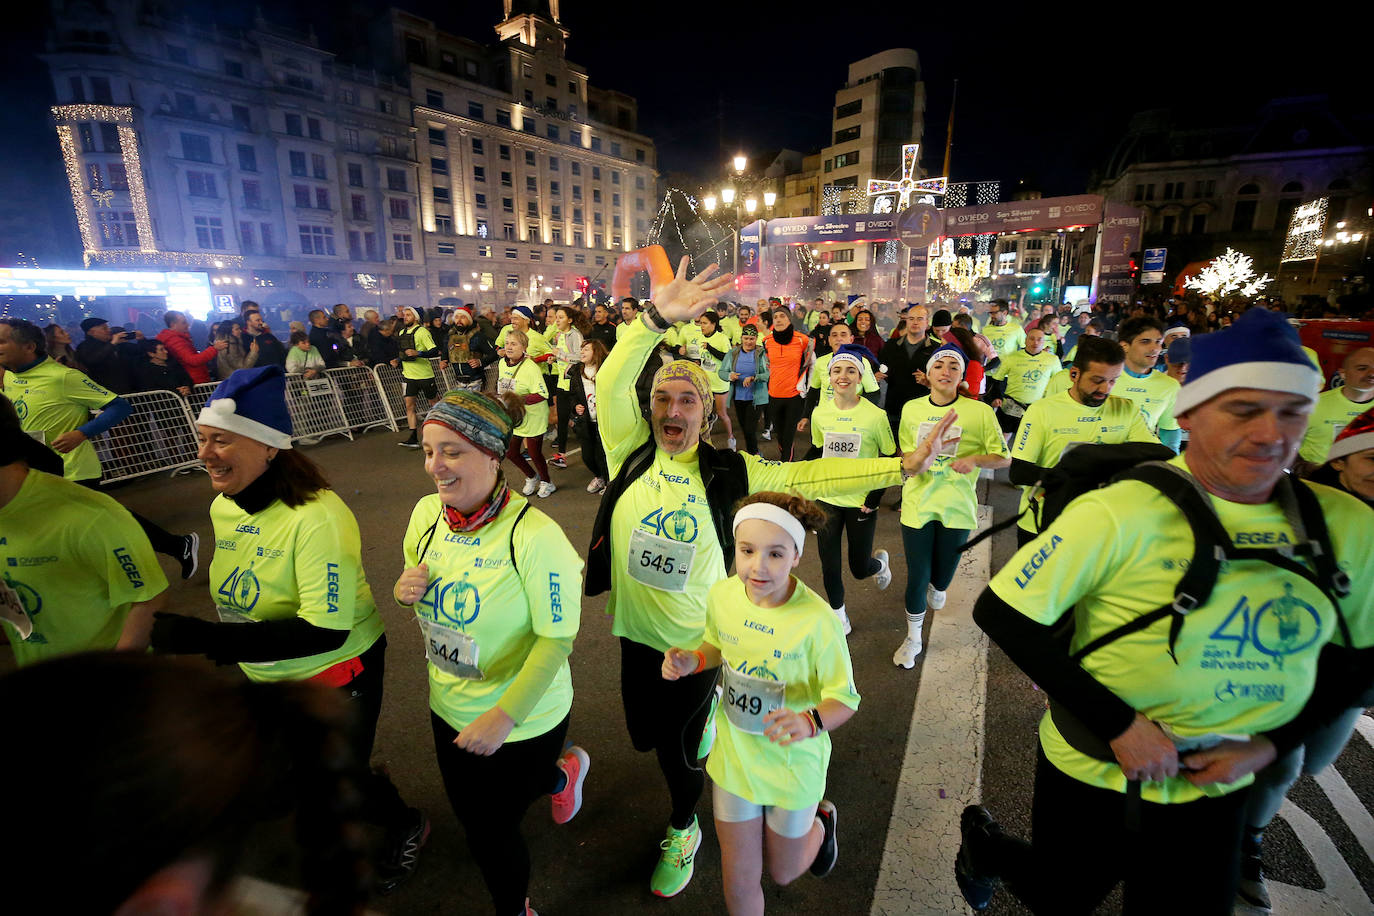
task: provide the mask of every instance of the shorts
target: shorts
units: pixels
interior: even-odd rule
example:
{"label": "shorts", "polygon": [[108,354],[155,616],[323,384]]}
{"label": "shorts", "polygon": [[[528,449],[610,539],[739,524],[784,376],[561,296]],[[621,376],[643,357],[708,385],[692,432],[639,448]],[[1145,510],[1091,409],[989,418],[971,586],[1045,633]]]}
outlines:
{"label": "shorts", "polygon": [[815,821],[818,804],[799,810],[791,810],[778,807],[757,805],[712,783],[713,816],[716,820],[726,823],[736,823],[748,821],[762,816],[767,826],[773,833],[788,839],[796,839],[806,836]]}
{"label": "shorts", "polygon": [[415,397],[422,394],[431,401],[438,399],[437,383],[434,377],[417,379],[405,378],[404,383],[404,397]]}

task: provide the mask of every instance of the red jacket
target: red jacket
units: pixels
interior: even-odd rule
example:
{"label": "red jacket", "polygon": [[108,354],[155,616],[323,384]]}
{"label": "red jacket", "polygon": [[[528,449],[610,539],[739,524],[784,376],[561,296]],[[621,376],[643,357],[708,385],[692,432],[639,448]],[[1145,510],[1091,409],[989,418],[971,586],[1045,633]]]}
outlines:
{"label": "red jacket", "polygon": [[185,370],[195,385],[211,381],[208,366],[215,363],[218,352],[213,345],[200,352],[196,351],[190,333],[186,331],[180,332],[168,328],[159,332],[156,339],[164,344],[167,350]]}

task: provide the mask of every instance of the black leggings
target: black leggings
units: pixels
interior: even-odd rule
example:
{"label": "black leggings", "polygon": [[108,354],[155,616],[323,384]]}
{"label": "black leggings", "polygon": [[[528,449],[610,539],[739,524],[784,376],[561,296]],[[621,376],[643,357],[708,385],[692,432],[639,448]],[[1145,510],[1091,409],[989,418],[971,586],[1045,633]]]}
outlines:
{"label": "black leggings", "polygon": [[783,461],[794,461],[793,442],[797,431],[796,427],[802,416],[804,408],[804,400],[799,396],[776,398],[771,397],[768,406],[769,417],[774,431],[774,439],[778,444],[780,452],[779,459]]}
{"label": "black leggings", "polygon": [[828,521],[818,533],[818,551],[821,561],[825,591],[831,607],[836,610],[846,603],[841,561],[841,543],[842,535],[848,538],[848,560],[850,572],[856,580],[862,580],[881,571],[881,563],[871,555],[876,528],[876,513],[864,513],[858,508],[841,507],[821,501],[821,506],[827,511]]}
{"label": "black leggings", "polygon": [[639,752],[656,751],[660,767],[667,782],[672,804],[671,825],[680,831],[690,825],[705,784],[704,768],[697,765],[697,754],[717,676],[715,668],[669,682],[662,678],[663,652],[621,636],[621,686],[627,726],[634,748]]}
{"label": "black leggings", "polygon": [[735,400],[734,405],[737,421],[736,426],[737,434],[743,439],[745,452],[757,455],[758,451],[758,408],[753,400],[743,401]]}
{"label": "black leggings", "polygon": [[562,772],[557,766],[568,728],[568,716],[547,733],[525,740],[508,742],[490,756],[479,756],[460,749],[453,742],[458,733],[445,721],[431,711],[431,721],[440,772],[449,801],[466,834],[472,856],[481,871],[498,916],[510,916],[522,912],[528,893],[531,858],[519,826],[527,810],[539,797],[552,793],[562,781]]}
{"label": "black leggings", "polygon": [[930,584],[940,591],[946,590],[951,583],[959,562],[959,549],[967,540],[970,530],[947,528],[939,521],[932,521],[918,529],[902,525],[903,547],[907,564],[907,584],[905,594],[905,608],[908,615],[922,614],[926,609],[926,589]]}
{"label": "black leggings", "polygon": [[607,461],[599,433],[598,424],[583,416],[573,426],[581,444],[583,463],[594,476],[609,482]]}
{"label": "black leggings", "polygon": [[385,774],[371,769],[369,765],[382,703],[387,641],[383,635],[358,657],[364,669],[350,683],[338,688],[348,701],[350,713],[348,736],[355,760],[365,773],[363,785],[364,797],[362,811],[364,819],[373,824],[398,830],[410,821],[410,812],[395,786]]}
{"label": "black leggings", "polygon": [[1208,916],[1230,916],[1239,876],[1239,854],[1248,789],[1180,804],[1140,802],[1139,831],[1127,830],[1127,795],[1090,786],[1062,773],[1038,750],[1032,817],[1033,845],[1007,835],[974,849],[979,869],[990,868],[1033,913],[1070,916],[1091,914],[1119,880],[1125,881],[1124,915],[1178,912]]}
{"label": "black leggings", "polygon": [[571,392],[562,388],[554,388],[556,403],[556,452],[563,455],[567,451],[568,431],[573,415]]}

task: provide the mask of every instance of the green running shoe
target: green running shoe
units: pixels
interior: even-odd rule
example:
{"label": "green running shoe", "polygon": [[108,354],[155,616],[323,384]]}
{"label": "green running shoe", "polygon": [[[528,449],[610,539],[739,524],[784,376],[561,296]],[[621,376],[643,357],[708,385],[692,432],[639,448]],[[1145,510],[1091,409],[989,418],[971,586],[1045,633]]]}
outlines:
{"label": "green running shoe", "polygon": [[686,830],[679,830],[669,827],[664,840],[659,844],[663,852],[651,878],[651,891],[659,897],[672,897],[684,890],[693,876],[695,854],[703,841],[698,821],[695,815],[691,824]]}

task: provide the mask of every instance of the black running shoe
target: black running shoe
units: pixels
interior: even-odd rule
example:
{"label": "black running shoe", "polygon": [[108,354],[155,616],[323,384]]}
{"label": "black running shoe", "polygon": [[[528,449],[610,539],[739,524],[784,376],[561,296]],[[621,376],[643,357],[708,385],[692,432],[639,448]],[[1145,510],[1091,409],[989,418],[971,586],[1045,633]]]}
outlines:
{"label": "black running shoe", "polygon": [[401,885],[416,869],[420,850],[424,847],[430,835],[431,827],[429,820],[419,809],[411,808],[409,817],[404,826],[390,830],[377,868],[378,874],[377,889],[380,894],[388,894]]}
{"label": "black running shoe", "polygon": [[198,555],[200,539],[198,533],[194,532],[182,537],[184,549],[180,560],[181,566],[181,576],[182,580],[188,580],[194,576],[198,568]]}
{"label": "black running shoe", "polygon": [[980,805],[966,806],[961,815],[961,844],[956,857],[955,868],[956,881],[968,905],[977,912],[986,909],[999,883],[998,878],[980,873],[976,867],[972,850],[973,835],[977,833],[985,834],[993,829],[1000,829],[986,809]]}
{"label": "black running shoe", "polygon": [[1263,832],[1247,829],[1242,839],[1242,854],[1241,875],[1237,891],[1237,900],[1256,910],[1264,912],[1272,912],[1272,905],[1263,868],[1262,851]]}
{"label": "black running shoe", "polygon": [[838,857],[837,824],[837,810],[830,800],[821,800],[816,814],[823,826],[823,838],[815,858],[810,867],[810,873],[820,878],[828,875],[835,865]]}

